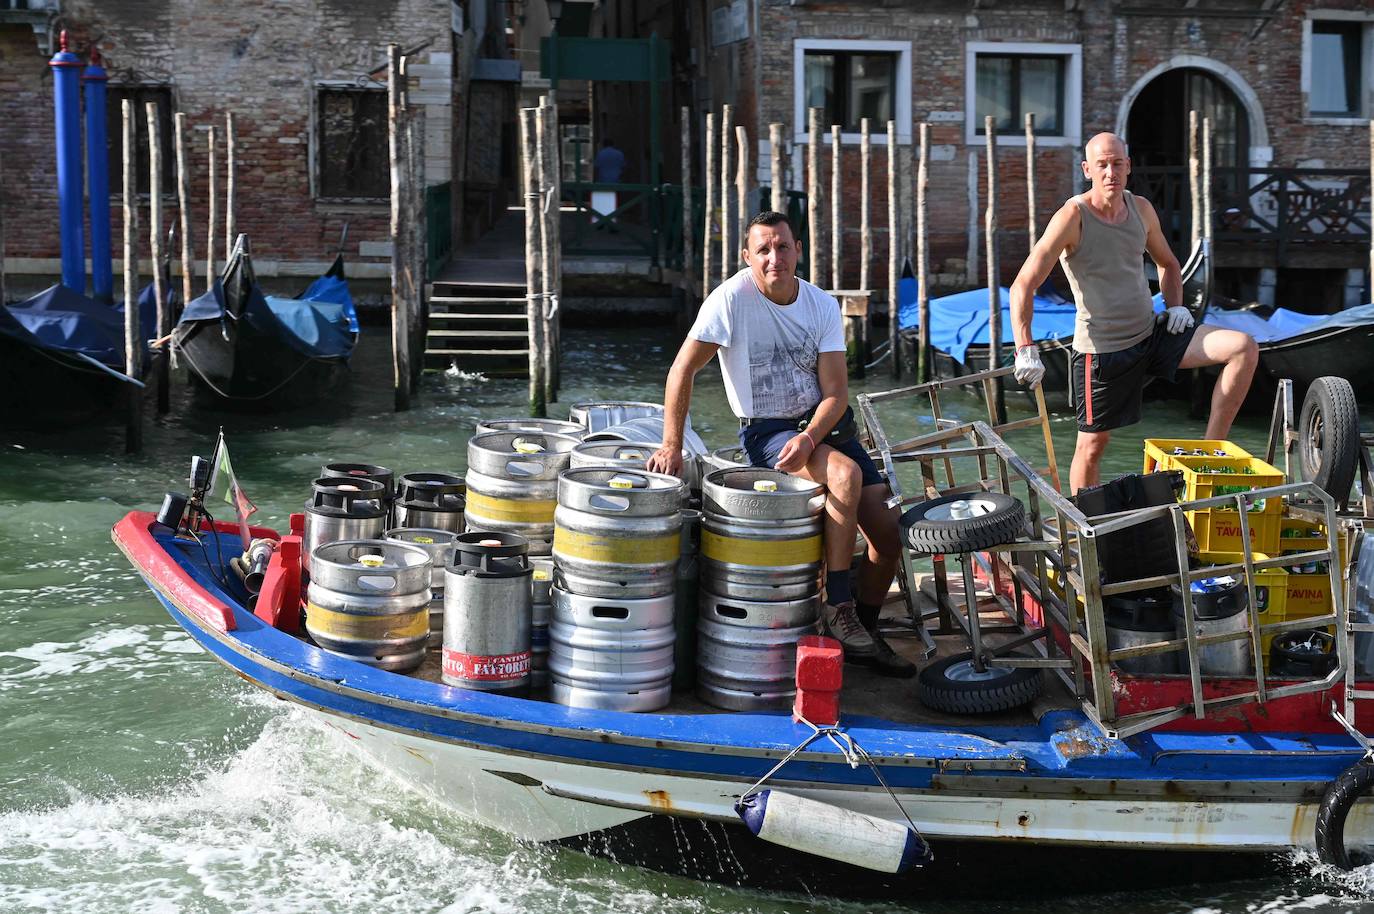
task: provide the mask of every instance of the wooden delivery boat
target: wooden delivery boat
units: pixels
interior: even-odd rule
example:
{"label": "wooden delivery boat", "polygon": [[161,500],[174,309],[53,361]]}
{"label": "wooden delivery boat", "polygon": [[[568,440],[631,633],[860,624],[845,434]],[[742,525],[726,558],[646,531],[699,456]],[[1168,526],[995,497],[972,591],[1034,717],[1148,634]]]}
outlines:
{"label": "wooden delivery boat", "polygon": [[[924,707],[916,681],[887,679],[847,665],[838,726],[816,728],[784,711],[726,713],[681,693],[661,712],[637,713],[588,709],[443,685],[436,651],[411,675],[393,673],[325,652],[300,631],[300,539],[259,527],[249,534],[279,544],[255,604],[229,564],[243,550],[237,526],[202,523],[197,537],[134,511],[115,525],[112,537],[175,621],[203,648],[242,679],[304,710],[370,761],[434,800],[522,840],[569,843],[647,865],[702,877],[813,889],[827,872],[846,895],[898,891],[958,875],[956,862],[987,853],[1004,865],[1012,854],[1053,861],[1036,879],[1048,886],[1090,886],[1086,870],[1067,862],[1107,854],[1141,869],[1156,856],[1177,876],[1216,854],[1266,867],[1266,854],[1322,844],[1324,856],[1374,839],[1374,805],[1342,798],[1340,810],[1322,806],[1330,784],[1361,768],[1374,718],[1356,698],[1352,624],[1333,532],[1347,527],[1330,498],[1306,483],[1211,497],[1183,506],[1197,513],[1260,498],[1306,498],[1332,535],[1290,562],[1325,558],[1331,565],[1331,609],[1306,623],[1338,627],[1334,662],[1308,675],[1203,674],[1199,652],[1229,639],[1258,655],[1260,638],[1299,627],[1295,621],[1254,615],[1238,634],[1187,634],[1125,649],[1108,644],[1103,603],[1112,595],[1161,584],[1161,579],[1100,582],[1099,538],[1164,516],[1184,521],[1176,505],[1089,520],[1051,481],[1004,444],[1002,433],[1041,418],[1004,425],[938,423],[920,438],[889,444],[877,416],[883,402],[908,410],[939,390],[921,387],[859,398],[872,445],[894,480],[905,463],[920,471],[920,495],[903,503],[928,508],[950,493],[977,502],[1014,493],[1026,512],[1015,542],[935,557],[926,600],[907,555],[889,639],[899,651],[929,668],[963,669],[967,689],[997,688],[1001,676],[1043,683],[1032,703],[987,714],[955,714]],[[856,815],[906,831],[906,817],[934,852],[924,866],[880,874],[820,858],[804,833],[824,834]],[[752,837],[735,805],[763,779],[772,788],[819,804],[835,814],[792,823],[806,849]],[[1123,659],[1175,652],[1197,672],[1134,676],[1118,668]],[[1278,563],[1244,551],[1230,569],[1248,582]],[[976,482],[959,481],[951,464],[982,463]],[[991,590],[972,613],[959,594]],[[1187,569],[1162,581],[1200,580],[1211,572]],[[1107,866],[1116,886],[1132,878]],[[1349,823],[1331,834],[1336,813]]]}

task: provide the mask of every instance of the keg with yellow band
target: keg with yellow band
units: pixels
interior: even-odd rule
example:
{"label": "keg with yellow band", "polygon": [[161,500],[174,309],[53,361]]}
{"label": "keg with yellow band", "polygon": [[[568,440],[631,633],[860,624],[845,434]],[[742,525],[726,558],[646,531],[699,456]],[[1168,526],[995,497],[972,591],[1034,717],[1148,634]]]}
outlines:
{"label": "keg with yellow band", "polygon": [[623,565],[673,562],[679,557],[681,530],[666,535],[652,536],[612,536],[601,533],[577,531],[558,525],[555,529],[553,545],[555,556],[563,559],[570,558],[583,561]]}
{"label": "keg with yellow band", "polygon": [[467,512],[469,516],[499,522],[542,524],[552,523],[557,500],[533,500],[498,498],[475,492],[470,488],[467,495]]}
{"label": "keg with yellow band", "polygon": [[707,559],[727,564],[763,567],[780,567],[811,564],[822,560],[822,538],[820,534],[794,539],[760,539],[729,536],[702,529],[700,554]]}
{"label": "keg with yellow band", "polygon": [[311,634],[317,639],[340,643],[361,642],[383,643],[429,637],[429,608],[423,605],[416,611],[401,613],[367,614],[352,612],[342,612],[325,608],[313,602],[308,602],[307,613]]}

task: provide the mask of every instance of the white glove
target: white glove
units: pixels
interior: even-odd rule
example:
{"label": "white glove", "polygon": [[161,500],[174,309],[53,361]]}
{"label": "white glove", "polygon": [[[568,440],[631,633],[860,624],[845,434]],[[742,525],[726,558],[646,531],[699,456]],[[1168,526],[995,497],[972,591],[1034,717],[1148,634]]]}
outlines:
{"label": "white glove", "polygon": [[1173,306],[1166,309],[1161,318],[1166,322],[1168,332],[1172,334],[1178,334],[1193,326],[1195,321],[1188,309],[1182,306]]}
{"label": "white glove", "polygon": [[1038,385],[1046,372],[1038,351],[1038,347],[1032,344],[1017,349],[1014,368],[1014,377],[1022,384],[1031,387]]}

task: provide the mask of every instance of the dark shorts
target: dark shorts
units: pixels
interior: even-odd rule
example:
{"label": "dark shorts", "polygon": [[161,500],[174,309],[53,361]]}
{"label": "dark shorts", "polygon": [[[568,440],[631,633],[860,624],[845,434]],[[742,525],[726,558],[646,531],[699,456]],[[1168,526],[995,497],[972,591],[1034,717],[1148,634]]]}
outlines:
{"label": "dark shorts", "polygon": [[[739,441],[753,466],[773,468],[785,444],[799,433],[796,419],[764,419],[740,430]],[[844,442],[830,445],[855,461],[861,471],[863,487],[886,484],[874,462],[861,445],[858,438],[853,436]]]}
{"label": "dark shorts", "polygon": [[1076,408],[1078,429],[1085,432],[1100,432],[1135,424],[1140,420],[1145,383],[1152,377],[1172,382],[1196,329],[1196,325],[1178,334],[1169,334],[1163,321],[1156,323],[1151,336],[1124,350],[1107,353],[1073,353],[1070,370],[1071,395]]}

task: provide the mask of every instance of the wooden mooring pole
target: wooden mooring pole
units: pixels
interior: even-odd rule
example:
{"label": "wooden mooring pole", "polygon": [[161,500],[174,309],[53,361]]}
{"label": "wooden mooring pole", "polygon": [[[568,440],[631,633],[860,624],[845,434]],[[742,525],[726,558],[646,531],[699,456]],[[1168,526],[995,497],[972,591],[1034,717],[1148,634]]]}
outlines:
{"label": "wooden mooring pole", "polygon": [[715,248],[713,233],[716,223],[715,215],[716,197],[715,183],[718,171],[714,113],[707,113],[705,117],[704,146],[704,198],[701,296],[703,300],[709,295],[715,284],[712,279],[717,275],[713,270],[713,252]]}
{"label": "wooden mooring pole", "polygon": [[408,292],[409,318],[413,347],[410,378],[412,394],[417,392],[423,369],[423,355],[428,322],[424,296],[428,271],[424,153],[425,115],[423,106],[409,106],[407,85],[406,97],[407,163],[408,212],[406,223],[409,229],[407,244],[410,266],[410,280]]}
{"label": "wooden mooring pole", "polygon": [[185,113],[179,111],[175,117],[175,147],[178,193],[179,220],[181,240],[181,251],[182,307],[190,302],[193,296],[194,267],[190,204],[191,192],[191,179],[186,146],[187,122]]}
{"label": "wooden mooring pole", "polygon": [[537,144],[537,108],[520,109],[520,138],[524,208],[526,283],[526,309],[528,326],[529,408],[531,417],[542,418],[546,416],[545,382],[544,377],[541,277],[543,268],[541,255],[542,247],[540,216],[540,196]]}
{"label": "wooden mooring pole", "polygon": [[[1369,126],[1370,181],[1371,211],[1374,211],[1374,120],[1371,120]],[[1369,271],[1369,283],[1371,300],[1374,300],[1374,232],[1371,232],[1371,241]],[[4,252],[0,250],[0,256]]]}
{"label": "wooden mooring pole", "polygon": [[551,107],[546,98],[536,112],[535,146],[538,159],[538,180],[539,194],[538,205],[540,252],[540,357],[543,367],[544,399],[546,404],[556,399],[553,387],[553,337],[551,311],[557,288],[554,247],[556,240],[553,223],[556,216],[553,204],[555,141],[549,116]]}
{"label": "wooden mooring pole", "polygon": [[[161,181],[162,172],[160,134],[157,104],[149,101],[145,107],[149,153],[149,179],[150,195],[149,228],[156,321],[155,335],[160,340],[171,331],[171,316],[167,304],[163,273],[162,204]],[[170,409],[169,366],[166,345],[152,355],[157,389],[157,412],[165,415]],[[130,305],[131,300],[126,300],[126,310]]]}
{"label": "wooden mooring pole", "polygon": [[[1002,312],[996,239],[997,223],[996,132],[994,118],[990,115],[985,117],[986,153],[986,190],[987,200],[985,220],[985,233],[987,281],[989,294],[989,369],[1001,368]],[[992,379],[994,394],[994,424],[1003,424],[1006,420],[1004,390],[1001,377]]]}
{"label": "wooden mooring pole", "polygon": [[546,366],[552,399],[557,399],[561,384],[561,292],[562,288],[561,249],[561,151],[557,103],[554,96],[550,96],[545,113],[548,123],[548,134],[552,139],[549,148],[548,176],[547,185],[549,189],[546,211],[548,215],[547,230],[552,239],[549,247],[551,260],[548,271],[552,278],[547,325],[548,360]]}
{"label": "wooden mooring pole", "polygon": [[896,122],[890,119],[887,123],[888,193],[888,311],[889,359],[893,378],[901,378],[902,369],[899,347],[899,309],[898,304],[899,268],[899,244],[900,232],[897,153],[898,153]]}
{"label": "wooden mooring pole", "polygon": [[918,329],[917,383],[927,383],[931,378],[933,366],[931,361],[929,323],[929,286],[928,207],[928,171],[930,128],[929,122],[919,124],[919,152],[917,178],[917,229],[916,234]]}
{"label": "wooden mooring pole", "polygon": [[784,155],[783,124],[775,122],[769,124],[770,156],[770,210],[786,214],[788,209],[786,189]]}
{"label": "wooden mooring pole", "polygon": [[1190,245],[1194,247],[1202,236],[1201,226],[1202,218],[1199,143],[1199,115],[1196,109],[1189,111],[1189,133],[1188,144],[1189,166],[1190,208],[1190,220],[1191,224]]}
{"label": "wooden mooring pole", "polygon": [[861,243],[859,289],[868,292],[871,288],[872,233],[871,216],[871,120],[865,117],[861,119],[860,161],[861,177],[860,200],[860,217]]}
{"label": "wooden mooring pole", "polygon": [[[218,221],[217,176],[216,160],[217,154],[217,128],[211,123],[207,135],[208,171],[207,200],[208,222],[206,258],[206,291],[212,290],[215,277],[215,262],[216,238],[219,230]],[[225,253],[227,258],[229,253],[227,249]]]}
{"label": "wooden mooring pole", "polygon": [[3,154],[0,154],[0,306],[8,301],[6,294],[5,271],[5,241],[4,224],[5,196],[3,178]]}
{"label": "wooden mooring pole", "polygon": [[809,141],[807,155],[807,204],[808,234],[806,252],[809,267],[808,278],[813,285],[822,286],[821,249],[822,245],[820,159],[820,108],[811,107],[808,112]]}
{"label": "wooden mooring pole", "polygon": [[830,214],[831,218],[830,235],[831,290],[842,289],[843,240],[842,235],[841,187],[842,169],[842,130],[840,125],[834,123],[831,127],[832,150],[831,161]]}
{"label": "wooden mooring pole", "polygon": [[390,174],[390,233],[392,240],[391,271],[391,295],[394,401],[395,411],[409,411],[411,404],[410,334],[406,274],[410,267],[406,255],[404,237],[406,230],[404,219],[407,199],[403,99],[402,94],[399,47],[392,43],[388,48],[388,147]]}
{"label": "wooden mooring pole", "polygon": [[1035,116],[1033,112],[1026,112],[1025,117],[1026,168],[1027,201],[1028,211],[1028,249],[1033,250],[1037,242],[1038,232],[1036,209],[1035,124]]}
{"label": "wooden mooring pole", "polygon": [[1212,237],[1213,210],[1212,181],[1212,126],[1210,118],[1202,118],[1202,136],[1201,162],[1202,228],[1200,237],[1210,245]]}
{"label": "wooden mooring pole", "polygon": [[735,182],[736,202],[734,241],[735,256],[738,262],[740,256],[739,252],[745,244],[747,222],[752,217],[748,210],[748,183],[751,161],[747,128],[738,124],[735,128],[737,166]]}
{"label": "wooden mooring pole", "polygon": [[224,249],[227,257],[233,249],[236,238],[236,136],[233,112],[226,112],[225,117],[226,145],[225,233]]}
{"label": "wooden mooring pole", "polygon": [[[138,254],[137,249],[138,215],[137,209],[138,199],[134,168],[137,160],[137,150],[135,138],[135,114],[132,100],[125,98],[122,103],[122,184],[124,235],[123,252],[125,315],[125,375],[136,380],[141,378],[143,345],[137,304],[138,288]],[[127,384],[126,453],[141,453],[143,443],[142,414],[143,389],[138,384]]]}
{"label": "wooden mooring pole", "polygon": [[733,105],[725,104],[722,109],[720,145],[720,156],[721,246],[720,281],[725,282],[733,273],[733,266],[739,262],[738,249],[734,244],[735,217],[732,202],[734,195],[732,186],[733,182],[731,167],[731,150],[734,140]]}

